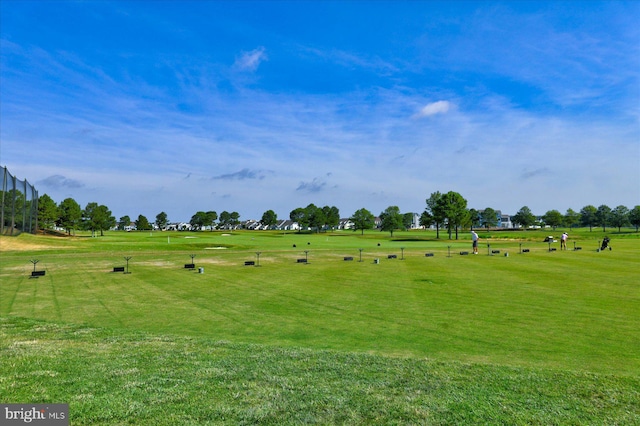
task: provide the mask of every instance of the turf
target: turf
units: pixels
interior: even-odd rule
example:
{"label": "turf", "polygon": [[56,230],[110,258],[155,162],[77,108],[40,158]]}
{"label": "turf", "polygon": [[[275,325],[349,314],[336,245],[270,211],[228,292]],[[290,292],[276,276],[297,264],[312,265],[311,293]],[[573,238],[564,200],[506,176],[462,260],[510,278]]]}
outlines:
{"label": "turf", "polygon": [[640,418],[640,382],[637,378],[543,369],[433,361],[422,358],[395,358],[345,352],[269,347],[198,338],[154,335],[48,323],[16,318],[0,320],[1,366],[4,373],[0,386],[3,395],[15,401],[66,401],[70,406],[72,424],[151,424],[155,425],[198,424],[592,424],[635,424]]}
{"label": "turf", "polygon": [[[224,367],[205,366],[210,352],[222,351],[221,357],[210,360],[245,371],[224,386],[251,385],[258,396],[226,398],[220,389],[202,387],[183,377],[182,396],[163,413],[181,418],[178,423],[225,422],[219,412],[228,412],[228,423],[494,423],[601,423],[623,423],[638,419],[638,374],[640,367],[640,293],[638,289],[637,258],[640,241],[632,232],[613,235],[613,251],[596,252],[602,232],[572,231],[573,241],[584,250],[550,251],[542,240],[549,231],[521,233],[503,232],[484,233],[479,256],[458,254],[471,249],[469,240],[437,240],[428,232],[397,233],[393,239],[382,233],[287,234],[266,232],[200,233],[108,233],[104,238],[71,238],[23,236],[2,240],[0,315],[4,318],[2,336],[5,353],[0,393],[20,402],[34,391],[32,401],[71,401],[77,407],[97,409],[106,401],[78,402],[75,389],[66,390],[60,380],[72,380],[75,363],[127,371],[128,356],[135,360],[140,388],[133,396],[84,369],[77,379],[81,387],[98,380],[102,397],[121,401],[100,420],[86,413],[75,418],[80,423],[128,423],[131,401],[145,406],[154,381],[166,373],[168,363],[154,351],[168,352],[168,362],[179,365],[182,352],[194,353],[198,361],[180,374],[193,378],[211,369],[231,375]],[[35,361],[36,366],[71,364],[65,375],[56,367],[33,370],[54,372],[50,385],[42,385],[37,376],[26,375],[25,394],[16,387],[22,366]],[[218,404],[215,415],[203,408],[190,421],[184,411],[196,402]],[[134,423],[158,423],[161,414],[147,406]],[[265,399],[279,380],[286,382],[279,401],[267,407]],[[46,276],[36,279],[28,278],[35,258]],[[325,365],[312,375],[298,357]],[[110,272],[114,266],[125,266],[124,256],[130,257],[128,274]],[[192,255],[202,274],[184,269]],[[246,260],[256,261],[260,251],[260,267],[243,266]],[[161,350],[148,343],[158,340],[168,342]],[[41,329],[45,330],[40,337],[22,338]],[[251,372],[273,379],[245,378]],[[306,395],[292,402],[290,392]],[[37,343],[16,345],[20,339]],[[611,397],[615,404],[598,401]],[[308,265],[296,262],[307,257]]]}

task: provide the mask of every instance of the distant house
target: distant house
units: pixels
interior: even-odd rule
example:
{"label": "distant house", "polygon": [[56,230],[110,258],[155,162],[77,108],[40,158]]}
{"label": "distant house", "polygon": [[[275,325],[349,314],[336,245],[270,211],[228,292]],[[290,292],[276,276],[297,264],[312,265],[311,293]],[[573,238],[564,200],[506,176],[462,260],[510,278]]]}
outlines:
{"label": "distant house", "polygon": [[300,228],[299,224],[298,223],[291,220],[281,220],[276,223],[275,228],[277,230],[287,231],[290,230],[299,230]]}
{"label": "distant house", "polygon": [[513,228],[513,224],[511,221],[511,216],[507,214],[501,214],[501,216],[499,226],[502,228]]}
{"label": "distant house", "polygon": [[340,219],[338,224],[337,229],[342,230],[354,229],[355,225],[349,218],[344,218]]}
{"label": "distant house", "polygon": [[421,229],[424,227],[420,225],[420,215],[417,213],[413,213],[413,216],[411,225],[411,229]]}

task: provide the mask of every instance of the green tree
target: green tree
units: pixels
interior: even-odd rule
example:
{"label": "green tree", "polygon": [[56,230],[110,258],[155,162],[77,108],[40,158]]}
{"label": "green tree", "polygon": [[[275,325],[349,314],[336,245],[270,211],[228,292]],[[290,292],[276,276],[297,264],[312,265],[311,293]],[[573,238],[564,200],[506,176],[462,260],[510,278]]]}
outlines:
{"label": "green tree", "polygon": [[450,240],[454,229],[455,231],[457,241],[458,238],[458,229],[469,221],[469,213],[467,209],[467,201],[458,193],[453,191],[449,191],[441,197],[440,202],[445,219]]}
{"label": "green tree", "polygon": [[394,230],[403,228],[403,217],[398,206],[390,206],[380,214],[381,224],[381,231],[389,231],[391,234],[392,238]]}
{"label": "green tree", "polygon": [[523,206],[512,218],[512,223],[518,224],[524,228],[528,228],[534,224],[536,220],[536,218],[531,211],[528,206]]}
{"label": "green tree", "polygon": [[545,224],[552,227],[554,230],[563,223],[564,218],[562,214],[557,210],[549,210],[544,214],[542,218]]}
{"label": "green tree", "polygon": [[569,208],[566,212],[564,216],[564,224],[570,228],[570,229],[574,227],[576,225],[580,223],[580,214]]}
{"label": "green tree", "polygon": [[291,220],[299,225],[298,233],[300,233],[303,228],[305,229],[309,227],[309,223],[308,218],[306,212],[304,208],[296,208],[290,212],[289,216]]}
{"label": "green tree", "polygon": [[488,230],[492,227],[496,227],[498,223],[498,219],[497,212],[493,208],[487,207],[482,211],[481,218],[481,224]]}
{"label": "green tree", "polygon": [[122,217],[121,217],[118,222],[118,229],[121,230],[125,230],[125,226],[126,227],[131,225],[131,220],[130,216],[126,215]]}
{"label": "green tree", "polygon": [[55,223],[59,218],[59,212],[58,207],[55,202],[51,197],[46,194],[44,194],[38,198],[38,219],[39,227],[49,229],[53,227]]}
{"label": "green tree", "polygon": [[637,233],[640,227],[640,205],[636,205],[630,212],[629,214],[629,218],[630,224],[634,226],[636,229]]}
{"label": "green tree", "polygon": [[72,198],[67,198],[61,202],[59,206],[60,219],[59,225],[65,229],[70,236],[71,231],[77,229],[80,223],[82,216],[82,209],[80,205]]}
{"label": "green tree", "polygon": [[472,209],[469,209],[469,222],[472,230],[475,227],[483,225],[482,224],[482,213],[474,208],[470,208]]}
{"label": "green tree", "polygon": [[325,229],[335,229],[339,225],[340,221],[340,216],[339,209],[334,206],[328,207],[330,206],[323,206],[322,210],[324,218],[324,225]]}
{"label": "green tree", "polygon": [[591,232],[593,226],[597,224],[596,214],[598,209],[592,205],[587,205],[581,209],[580,214],[580,219],[582,226],[589,226]]}
{"label": "green tree", "polygon": [[205,212],[203,211],[197,211],[191,218],[189,222],[192,227],[192,229],[195,229],[202,230],[205,225],[206,227],[207,221],[207,216]]}
{"label": "green tree", "polygon": [[603,232],[606,232],[606,226],[610,224],[611,218],[611,208],[605,205],[602,205],[598,207],[595,215],[596,219],[596,224],[603,227]]}
{"label": "green tree", "polygon": [[311,228],[316,230],[318,233],[325,223],[325,218],[323,210],[319,208],[313,204],[309,204],[305,209],[305,214],[307,218],[308,223]]}
{"label": "green tree", "polygon": [[611,211],[611,216],[610,221],[611,225],[617,227],[619,232],[621,231],[621,227],[629,224],[629,210],[625,205],[620,205],[616,207]]}
{"label": "green tree", "polygon": [[24,229],[24,223],[25,215],[22,213],[30,211],[31,202],[27,200],[23,192],[16,189],[12,189],[6,192],[0,191],[2,194],[2,210],[5,221],[4,226],[10,228],[13,236],[13,228],[20,230]]}
{"label": "green tree", "polygon": [[409,230],[413,224],[414,213],[405,213],[402,215],[403,219],[403,227],[405,230]]}
{"label": "green tree", "polygon": [[164,211],[156,215],[156,220],[155,224],[159,229],[164,230],[166,227],[168,223],[168,218],[167,214]]}
{"label": "green tree", "polygon": [[260,221],[262,225],[267,226],[270,230],[277,222],[277,214],[272,210],[268,210],[264,212]]}
{"label": "green tree", "polygon": [[426,210],[421,214],[419,221],[420,226],[423,226],[425,229],[430,227],[434,223],[434,219],[432,215]]}
{"label": "green tree", "polygon": [[148,220],[144,215],[139,215],[137,220],[135,222],[137,231],[141,231],[150,230],[152,229],[151,225]]}
{"label": "green tree", "polygon": [[365,208],[360,208],[362,209],[357,210],[350,219],[354,224],[354,230],[361,230],[361,235],[363,235],[365,230],[374,228],[375,222],[375,218],[373,214]]}
{"label": "green tree", "polygon": [[216,211],[207,211],[205,215],[205,222],[206,226],[210,226],[211,233],[214,229],[216,225],[216,220],[218,219],[218,215]]}
{"label": "green tree", "polygon": [[240,222],[240,214],[237,212],[235,211],[230,213],[230,224],[233,230],[234,229],[235,229]]}
{"label": "green tree", "polygon": [[445,220],[445,215],[441,201],[443,195],[438,191],[436,191],[430,195],[430,196],[426,201],[427,206],[425,211],[430,215],[431,219],[429,225],[434,224],[436,228],[436,238],[439,239],[439,230],[441,226]]}
{"label": "green tree", "polygon": [[100,231],[100,236],[104,236],[104,230],[108,229],[116,224],[116,219],[112,215],[111,211],[105,206],[94,202],[89,202],[82,213],[82,218],[85,229],[91,230],[93,235],[96,231]]}
{"label": "green tree", "polygon": [[220,213],[219,218],[219,223],[221,228],[226,229],[230,226],[231,222],[231,213],[225,210]]}

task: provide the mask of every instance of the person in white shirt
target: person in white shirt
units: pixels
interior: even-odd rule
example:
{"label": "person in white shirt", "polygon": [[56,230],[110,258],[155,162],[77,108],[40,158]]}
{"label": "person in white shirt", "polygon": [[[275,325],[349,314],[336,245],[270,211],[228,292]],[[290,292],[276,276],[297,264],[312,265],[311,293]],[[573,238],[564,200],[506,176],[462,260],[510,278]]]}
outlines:
{"label": "person in white shirt", "polygon": [[567,250],[567,246],[566,245],[568,238],[568,234],[565,232],[564,232],[561,237],[561,250]]}
{"label": "person in white shirt", "polygon": [[471,232],[472,236],[472,242],[473,252],[474,254],[478,254],[478,242],[479,238],[477,233],[476,232],[472,230]]}

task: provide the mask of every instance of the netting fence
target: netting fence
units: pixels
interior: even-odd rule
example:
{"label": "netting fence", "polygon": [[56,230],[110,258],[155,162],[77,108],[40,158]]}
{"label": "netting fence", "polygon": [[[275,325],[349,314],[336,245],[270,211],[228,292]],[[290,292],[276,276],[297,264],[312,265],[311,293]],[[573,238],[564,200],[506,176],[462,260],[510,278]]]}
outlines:
{"label": "netting fence", "polygon": [[15,176],[11,175],[5,166],[0,173],[1,184],[0,233],[4,235],[17,235],[22,232],[35,233],[38,227],[38,193],[34,186],[28,183],[27,180],[18,180]]}

